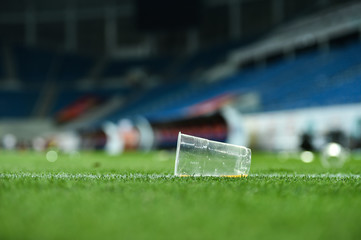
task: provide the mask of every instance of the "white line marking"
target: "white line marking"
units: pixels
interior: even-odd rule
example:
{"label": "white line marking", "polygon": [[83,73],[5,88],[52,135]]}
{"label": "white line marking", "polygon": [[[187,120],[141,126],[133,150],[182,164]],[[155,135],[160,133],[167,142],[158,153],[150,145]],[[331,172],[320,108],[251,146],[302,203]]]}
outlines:
{"label": "white line marking", "polygon": [[[81,174],[59,173],[55,174],[51,173],[23,173],[0,173],[0,179],[8,178],[13,179],[29,178],[52,179],[90,179],[103,180],[126,179],[148,179],[171,178],[179,178],[175,176],[170,174],[129,174],[125,175],[119,174]],[[276,174],[278,173],[272,174],[250,174],[248,178],[304,178],[313,179],[317,178],[326,179],[326,178],[333,179],[361,179],[361,175],[353,174],[346,174],[342,173],[334,174]]]}
{"label": "white line marking", "polygon": [[278,173],[272,174],[250,174],[250,177],[256,177],[275,178],[282,178],[286,177],[295,178],[337,178],[337,179],[341,178],[345,178],[360,179],[361,177],[361,175],[355,174],[347,174],[343,173],[331,174],[328,173],[324,174],[276,174]]}
{"label": "white line marking", "polygon": [[5,173],[1,174],[0,172],[0,178],[11,178],[15,179],[20,178],[32,178],[53,179],[51,178],[58,179],[99,179],[103,180],[122,179],[133,179],[148,178],[152,179],[161,178],[169,178],[174,176],[172,175],[150,174],[130,174],[126,175],[116,174],[78,174],[60,173],[56,174],[48,173],[38,174],[40,173]]}

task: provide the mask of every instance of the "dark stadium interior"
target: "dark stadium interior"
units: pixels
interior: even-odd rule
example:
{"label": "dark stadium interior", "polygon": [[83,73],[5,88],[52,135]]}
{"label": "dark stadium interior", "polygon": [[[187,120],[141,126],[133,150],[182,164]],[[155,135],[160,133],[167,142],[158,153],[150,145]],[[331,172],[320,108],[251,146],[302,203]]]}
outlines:
{"label": "dark stadium interior", "polygon": [[[131,119],[134,125],[139,115],[152,125],[190,119],[203,115],[218,114],[224,105],[231,105],[242,115],[354,104],[361,103],[361,82],[360,5],[358,1],[324,0],[313,1],[297,0],[290,1],[282,0],[174,0],[125,0],[115,1],[83,0],[71,1],[18,0],[14,1],[1,1],[0,7],[0,118],[4,125],[0,135],[13,134],[6,126],[13,121],[44,121],[48,127],[36,135],[46,136],[48,132],[74,131],[80,133],[102,129],[105,122],[117,124],[122,119]],[[36,136],[19,134],[28,141]]]}

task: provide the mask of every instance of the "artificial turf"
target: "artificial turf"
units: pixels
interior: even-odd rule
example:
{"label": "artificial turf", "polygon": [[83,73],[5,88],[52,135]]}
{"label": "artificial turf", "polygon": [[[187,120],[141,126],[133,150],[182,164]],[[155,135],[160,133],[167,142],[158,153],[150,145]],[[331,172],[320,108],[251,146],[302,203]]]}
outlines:
{"label": "artificial turf", "polygon": [[0,239],[245,239],[361,239],[361,160],[351,159],[340,169],[326,169],[322,167],[317,157],[313,163],[304,163],[295,155],[281,156],[269,153],[253,153],[251,171],[247,178],[173,177],[175,152],[127,153],[120,156],[111,157],[101,153],[81,153],[73,156],[61,155],[57,161],[48,163],[43,154],[27,152],[0,152]]}

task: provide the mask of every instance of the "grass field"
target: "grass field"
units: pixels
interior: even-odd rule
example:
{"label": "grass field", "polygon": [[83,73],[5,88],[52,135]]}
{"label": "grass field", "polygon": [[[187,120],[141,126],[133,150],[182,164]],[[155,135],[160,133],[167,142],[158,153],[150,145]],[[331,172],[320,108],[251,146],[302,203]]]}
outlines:
{"label": "grass field", "polygon": [[173,176],[175,152],[128,153],[117,157],[110,157],[100,153],[84,153],[71,157],[62,154],[56,162],[48,162],[43,154],[24,152],[0,152],[0,240],[11,239],[361,239],[361,161],[352,159],[343,168],[330,170],[322,168],[318,160],[307,164],[302,162],[295,157],[281,158],[271,153],[253,153],[250,176],[246,178],[178,178]]}

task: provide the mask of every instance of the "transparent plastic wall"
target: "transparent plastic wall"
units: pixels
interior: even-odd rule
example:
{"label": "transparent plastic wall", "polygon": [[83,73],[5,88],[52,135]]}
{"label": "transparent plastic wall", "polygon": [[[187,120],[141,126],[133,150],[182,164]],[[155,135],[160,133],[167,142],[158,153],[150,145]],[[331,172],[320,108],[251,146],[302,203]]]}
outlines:
{"label": "transparent plastic wall", "polygon": [[175,168],[175,176],[208,176],[231,177],[238,177],[247,176],[249,172],[251,164],[251,150],[245,147],[213,141],[180,133],[179,133],[178,137],[176,157]]}

